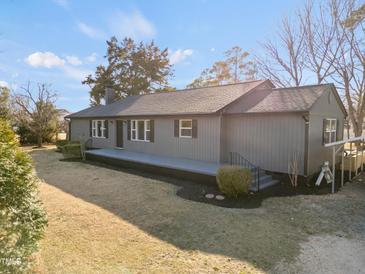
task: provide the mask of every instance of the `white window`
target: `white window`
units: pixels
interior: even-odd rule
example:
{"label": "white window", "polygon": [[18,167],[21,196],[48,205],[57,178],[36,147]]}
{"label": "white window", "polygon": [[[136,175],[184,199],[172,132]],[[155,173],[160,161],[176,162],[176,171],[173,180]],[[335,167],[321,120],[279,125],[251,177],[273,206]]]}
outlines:
{"label": "white window", "polygon": [[105,133],[106,130],[105,125],[105,120],[92,120],[92,137],[99,138],[105,138],[106,134]]}
{"label": "white window", "polygon": [[133,140],[137,140],[137,125],[136,127],[137,122],[136,120],[132,120],[131,123],[131,139]]}
{"label": "white window", "polygon": [[149,142],[150,140],[150,120],[131,120],[131,140],[136,141],[144,141]]}
{"label": "white window", "polygon": [[325,144],[329,143],[334,142],[336,141],[337,125],[337,120],[335,119],[325,119],[324,122],[324,131],[323,136],[324,140],[323,140]]}
{"label": "white window", "polygon": [[183,138],[192,138],[192,120],[184,119],[183,120],[179,120],[179,136]]}

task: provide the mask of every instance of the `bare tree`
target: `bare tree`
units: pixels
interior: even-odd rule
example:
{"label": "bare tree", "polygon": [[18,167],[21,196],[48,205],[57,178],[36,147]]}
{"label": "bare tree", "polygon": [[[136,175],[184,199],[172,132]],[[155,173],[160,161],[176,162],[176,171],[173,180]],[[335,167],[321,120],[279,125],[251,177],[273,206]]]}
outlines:
{"label": "bare tree", "polygon": [[361,136],[363,129],[365,114],[365,51],[364,27],[362,21],[350,28],[347,28],[345,22],[346,18],[348,18],[356,8],[356,2],[353,0],[344,0],[342,1],[331,1],[331,14],[335,22],[336,39],[335,41],[338,45],[338,52],[337,54],[332,51],[331,50],[328,58],[332,58],[332,56],[337,55],[333,60],[333,66],[335,73],[331,75],[331,79],[335,82],[338,89],[342,91],[348,109],[349,119],[355,136]]}
{"label": "bare tree", "polygon": [[261,45],[265,52],[265,58],[256,57],[258,66],[259,73],[263,78],[267,78],[273,81],[276,85],[281,87],[292,86],[300,86],[303,82],[303,73],[305,66],[304,62],[305,36],[304,30],[301,24],[294,25],[288,18],[284,18],[281,24],[278,32],[279,44],[276,44],[269,40],[261,44]]}
{"label": "bare tree", "polygon": [[365,16],[365,4],[362,4],[359,8],[351,12],[350,16],[347,18],[346,19],[344,22],[345,27],[351,28],[355,27],[358,23],[360,23],[364,20]]}
{"label": "bare tree", "polygon": [[326,81],[330,76],[334,74],[335,70],[333,67],[334,62],[338,55],[339,49],[339,44],[336,40],[336,19],[331,15],[332,9],[332,4],[327,3],[318,5],[318,11],[314,11],[312,2],[308,1],[304,8],[298,12],[302,28],[304,32],[304,38],[305,66],[310,72],[314,73],[317,84],[320,84]]}
{"label": "bare tree", "polygon": [[319,84],[326,82],[334,82],[341,94],[348,111],[350,123],[356,136],[361,136],[363,124],[365,117],[365,26],[361,17],[355,24],[348,24],[348,20],[355,11],[362,12],[363,6],[359,8],[356,0],[329,0],[315,7],[310,1],[297,14],[300,23],[294,25],[289,23],[288,19],[284,19],[279,32],[279,45],[268,42],[262,44],[266,54],[266,59],[258,58],[259,71],[262,76],[270,79],[278,86],[298,86],[304,82],[303,75]]}
{"label": "bare tree", "polygon": [[15,112],[16,118],[19,121],[24,125],[32,132],[37,136],[37,143],[38,147],[41,147],[43,142],[43,137],[46,130],[50,127],[53,122],[57,121],[57,115],[58,113],[55,107],[56,95],[49,90],[49,86],[45,84],[38,84],[37,89],[36,96],[32,94],[30,81],[25,87],[20,87],[23,93],[15,94],[14,99],[15,106],[18,108]]}

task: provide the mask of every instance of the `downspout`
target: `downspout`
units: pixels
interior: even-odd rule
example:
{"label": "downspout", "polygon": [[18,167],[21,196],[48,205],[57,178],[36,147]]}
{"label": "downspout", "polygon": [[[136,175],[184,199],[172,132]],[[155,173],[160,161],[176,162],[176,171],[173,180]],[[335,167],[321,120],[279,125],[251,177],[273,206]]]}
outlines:
{"label": "downspout", "polygon": [[224,159],[223,150],[224,144],[223,127],[223,111],[220,111],[219,114],[219,163],[222,163]]}
{"label": "downspout", "polygon": [[304,150],[304,176],[306,177],[308,176],[308,172],[309,148],[309,115],[307,114],[305,115],[302,116],[302,117],[305,122],[305,130]]}

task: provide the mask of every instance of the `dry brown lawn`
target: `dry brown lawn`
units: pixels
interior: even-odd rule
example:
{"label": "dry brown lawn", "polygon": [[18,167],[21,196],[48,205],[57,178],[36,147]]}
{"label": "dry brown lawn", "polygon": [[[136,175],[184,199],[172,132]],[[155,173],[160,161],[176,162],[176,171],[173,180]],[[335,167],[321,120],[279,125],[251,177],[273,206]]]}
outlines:
{"label": "dry brown lawn", "polygon": [[[337,241],[346,241],[349,251],[356,247],[357,254],[346,254],[346,250],[341,253],[343,258],[351,255],[353,267],[359,268],[365,256],[364,240],[365,222],[365,183],[352,183],[336,195],[318,196],[304,196],[272,198],[265,200],[260,208],[252,209],[230,209],[184,200],[176,195],[177,187],[171,183],[172,179],[128,171],[115,170],[80,162],[71,162],[59,161],[61,155],[51,150],[38,150],[31,153],[36,165],[37,174],[45,181],[40,186],[40,194],[48,213],[49,223],[38,257],[38,271],[44,273],[258,273],[263,272],[286,273],[311,273],[311,269],[328,269],[317,265],[321,257],[325,258]],[[326,237],[332,237],[333,245],[326,246]],[[316,254],[312,254],[313,249],[307,247],[314,244],[317,249]],[[322,245],[316,246],[322,240]]]}

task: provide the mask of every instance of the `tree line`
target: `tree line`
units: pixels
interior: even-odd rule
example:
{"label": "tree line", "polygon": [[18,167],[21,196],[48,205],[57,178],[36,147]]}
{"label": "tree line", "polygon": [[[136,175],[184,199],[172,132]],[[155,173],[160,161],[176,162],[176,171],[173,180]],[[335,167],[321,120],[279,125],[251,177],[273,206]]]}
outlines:
{"label": "tree line", "polygon": [[12,127],[18,135],[20,143],[25,144],[37,144],[38,148],[42,146],[43,142],[52,142],[56,134],[65,122],[59,120],[59,112],[56,107],[56,94],[50,89],[50,85],[46,84],[42,84],[32,85],[29,81],[26,86],[20,88],[19,92],[11,94],[9,89],[5,87],[0,87],[0,118],[10,123]]}

